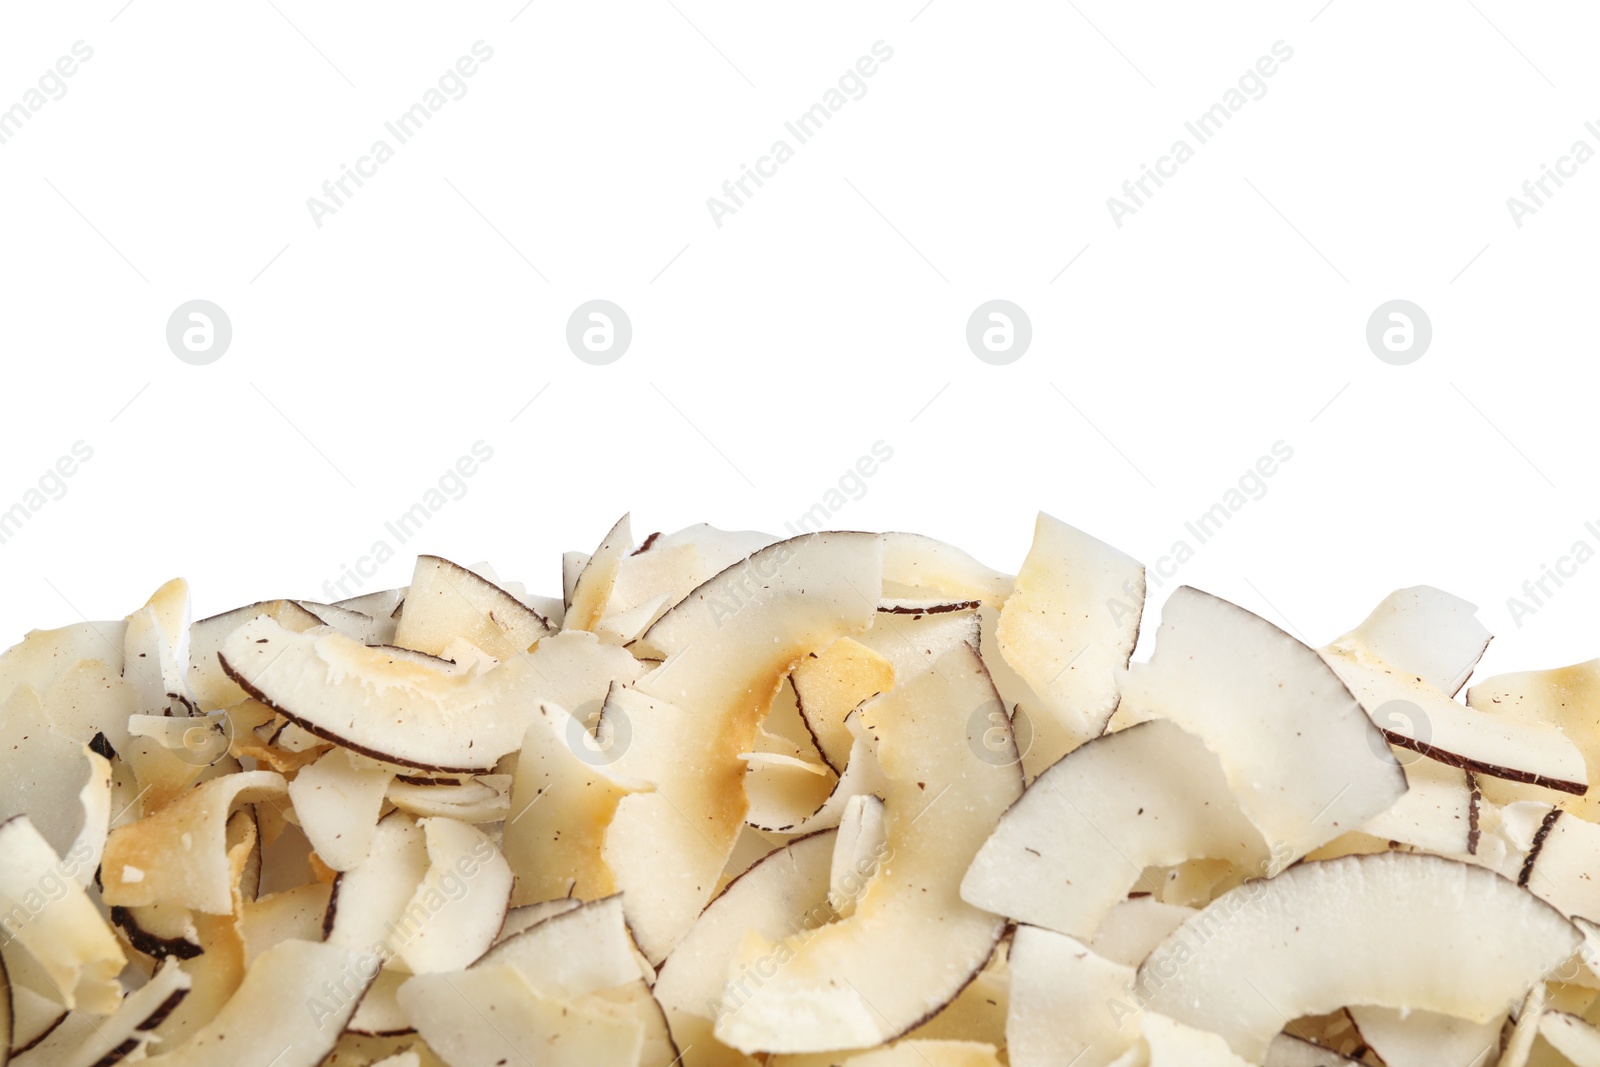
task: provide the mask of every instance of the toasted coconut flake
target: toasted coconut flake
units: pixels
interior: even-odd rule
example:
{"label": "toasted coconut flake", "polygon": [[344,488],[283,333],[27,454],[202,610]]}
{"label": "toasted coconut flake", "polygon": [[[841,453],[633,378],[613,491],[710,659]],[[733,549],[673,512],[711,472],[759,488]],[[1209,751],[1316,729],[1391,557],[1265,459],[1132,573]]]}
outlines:
{"label": "toasted coconut flake", "polygon": [[830,868],[829,904],[840,917],[847,917],[854,912],[855,906],[880,868],[881,861],[888,852],[887,827],[883,801],[876,796],[866,795],[850,798],[846,803]]}
{"label": "toasted coconut flake", "polygon": [[375,616],[365,612],[336,604],[326,604],[310,601],[298,601],[300,605],[320,619],[322,623],[337,629],[361,643],[370,645],[393,644],[398,620],[382,616]]}
{"label": "toasted coconut flake", "polygon": [[1084,1067],[1107,1067],[1137,1042],[1139,1008],[1129,993],[1135,973],[1133,968],[1101,957],[1071,937],[1024,924],[1016,929],[1009,958],[1010,1004],[1006,1027],[1007,1047],[1012,1067],[1047,1067],[1072,1062]]}
{"label": "toasted coconut flake", "polygon": [[190,629],[190,650],[189,679],[201,710],[214,710],[232,707],[247,699],[247,695],[223,670],[217,655],[234,631],[256,617],[266,615],[288,630],[300,632],[324,625],[320,618],[295,601],[281,599],[256,603],[194,622]]}
{"label": "toasted coconut flake", "polygon": [[393,589],[381,590],[334,602],[333,606],[352,610],[374,618],[382,618],[397,621],[399,609],[405,598],[408,587],[399,587]]}
{"label": "toasted coconut flake", "polygon": [[[593,1067],[600,1064],[638,1064],[644,1045],[644,1025],[637,1020],[579,1006],[538,993],[515,968],[508,965],[492,965],[457,974],[426,974],[409,979],[398,992],[398,1003],[409,1015],[420,1034],[452,1067],[495,1067],[522,1062],[530,1050],[537,1050],[541,1067]],[[484,1019],[494,1019],[494,1026],[484,1026]]]}
{"label": "toasted coconut flake", "polygon": [[755,828],[776,832],[788,831],[802,823],[825,804],[836,788],[838,778],[826,765],[786,753],[761,751],[741,754],[739,758],[746,762],[745,791],[749,808],[746,815],[746,822]]}
{"label": "toasted coconut flake", "polygon": [[409,919],[422,915],[416,929],[398,949],[398,954],[413,974],[459,970],[485,953],[493,944],[504,920],[510,898],[512,875],[509,867],[492,840],[478,829],[448,818],[427,818],[417,823],[424,833],[429,869],[404,912]]}
{"label": "toasted coconut flake", "polygon": [[[1600,700],[1600,658],[1555,669],[1512,673],[1495,676],[1473,685],[1467,692],[1467,705],[1484,714],[1522,726],[1555,727],[1579,749],[1585,763],[1585,781],[1595,781],[1600,774],[1600,718],[1590,711]],[[1489,799],[1502,804],[1525,798],[1555,803],[1592,822],[1600,822],[1600,789],[1575,798],[1542,793],[1537,787],[1487,779],[1482,784]]]}
{"label": "toasted coconut flake", "polygon": [[556,999],[573,1000],[640,980],[640,967],[625,920],[621,898],[615,896],[586,904],[544,920],[494,946],[471,966],[475,969],[507,965],[517,971],[537,993]]}
{"label": "toasted coconut flake", "polygon": [[604,613],[616,582],[620,564],[634,544],[628,517],[625,513],[606,535],[599,547],[584,563],[580,572],[575,577],[562,624],[563,629],[595,631]]}
{"label": "toasted coconut flake", "polygon": [[[1539,721],[1490,714],[1459,703],[1429,679],[1450,676],[1449,684],[1459,688],[1461,664],[1467,655],[1455,630],[1447,622],[1425,632],[1443,636],[1402,636],[1395,627],[1386,628],[1372,618],[1319,651],[1391,742],[1435,760],[1486,775],[1582,795],[1588,787],[1583,753],[1555,727]],[[1447,609],[1436,605],[1416,612],[1425,619]],[[1373,615],[1383,618],[1393,615],[1387,600]]]}
{"label": "toasted coconut flake", "polygon": [[221,654],[224,669],[258,700],[320,737],[372,758],[429,771],[483,774],[520,742],[527,725],[527,713],[517,701],[534,676],[527,659],[519,655],[484,675],[442,660],[419,660],[392,650],[370,648],[327,627],[296,634],[261,616],[237,630],[227,641]]}
{"label": "toasted coconut flake", "polygon": [[[746,998],[723,997],[726,1010],[715,1025],[718,1039],[743,1051],[802,1052],[871,1047],[902,1036],[955,997],[987,961],[1005,924],[959,899],[959,877],[1000,813],[1021,794],[1021,767],[989,762],[967,740],[969,710],[993,698],[993,686],[973,645],[961,644],[943,654],[930,671],[902,678],[893,690],[866,703],[861,710],[865,725],[879,738],[879,757],[889,781],[885,797],[887,850],[881,871],[872,880],[852,916],[806,937],[792,936],[775,945],[756,940],[744,945],[731,979],[765,974],[762,961],[785,951],[794,956]],[[888,946],[919,942],[921,962],[912,975],[894,964]],[[939,818],[923,818],[940,803]]]}
{"label": "toasted coconut flake", "polygon": [[51,981],[31,955],[16,940],[0,945],[0,956],[9,979],[13,1037],[10,1049],[14,1056],[42,1041],[65,1021],[69,1014],[53,991]]}
{"label": "toasted coconut flake", "polygon": [[17,1067],[96,1067],[143,1059],[143,1052],[152,1038],[152,1032],[183,1000],[192,988],[192,980],[175,959],[168,959],[159,966],[148,982],[125,997],[114,1013],[105,1018],[93,1019],[81,1012],[75,1012],[34,1046],[11,1061]]}
{"label": "toasted coconut flake", "polygon": [[415,820],[398,811],[385,817],[379,824],[365,860],[351,871],[341,873],[332,885],[322,932],[329,943],[375,955],[385,960],[395,957],[404,943],[429,916],[425,905],[416,915],[408,915],[408,908],[418,894],[429,869],[429,857],[424,832]]}
{"label": "toasted coconut flake", "polygon": [[1201,858],[1222,859],[1264,873],[1269,857],[1267,843],[1240,810],[1217,758],[1199,740],[1170,722],[1152,721],[1098,739],[1079,748],[1038,777],[1019,802],[1004,814],[964,875],[962,898],[978,908],[1089,940],[1112,910],[1139,884],[1141,870]]}
{"label": "toasted coconut flake", "polygon": [[302,827],[316,852],[335,871],[348,871],[365,859],[375,830],[392,774],[380,767],[355,762],[347,751],[335,747],[300,771],[286,788]]}
{"label": "toasted coconut flake", "polygon": [[439,656],[451,641],[462,637],[489,655],[502,660],[527,652],[540,638],[554,630],[548,621],[501,587],[466,568],[437,556],[419,556],[393,641],[401,647]]}
{"label": "toasted coconut flake", "polygon": [[1402,1012],[1394,1008],[1352,1004],[1348,1010],[1363,1039],[1382,1059],[1386,1067],[1483,1067],[1498,1049],[1505,1014],[1497,1014],[1487,1020],[1476,1022],[1422,1010]]}
{"label": "toasted coconut flake", "polygon": [[447,816],[469,824],[477,824],[501,821],[508,816],[513,775],[491,774],[429,786],[411,782],[391,781],[386,796],[386,800],[401,810],[418,817]]}
{"label": "toasted coconut flake", "polygon": [[[623,892],[636,938],[653,963],[662,960],[711,896],[745,819],[744,764],[737,756],[751,750],[758,725],[785,676],[804,656],[871,624],[881,577],[881,540],[870,534],[829,532],[773,544],[707,582],[656,622],[638,643],[667,656],[663,664],[634,685],[640,694],[679,708],[681,728],[661,731],[649,771],[628,771],[653,782],[656,790],[622,798],[608,833],[604,854]],[[671,864],[682,876],[670,880],[658,877],[663,864]],[[644,725],[632,715],[636,739]]]}
{"label": "toasted coconut flake", "polygon": [[1567,1012],[1547,1011],[1539,1018],[1539,1034],[1557,1051],[1576,1067],[1600,1067],[1600,1031],[1582,1018]]}
{"label": "toasted coconut flake", "polygon": [[1117,675],[1127,666],[1138,636],[1144,601],[1144,568],[1137,560],[1042,512],[1037,519],[1033,543],[1000,613],[996,635],[999,649],[1009,664],[1040,699],[1034,721],[1035,739],[1025,764],[1032,777],[1087,740],[1100,735],[1118,703]]}
{"label": "toasted coconut flake", "polygon": [[827,903],[832,856],[837,834],[832,830],[800,838],[772,852],[731,883],[712,901],[662,966],[653,990],[668,1018],[675,1041],[684,1052],[684,1067],[749,1067],[755,1060],[721,1043],[713,1034],[713,1022],[720,1012],[725,981],[748,932],[774,942],[801,929],[814,929],[833,917]]}
{"label": "toasted coconut flake", "polygon": [[204,783],[159,812],[110,832],[102,861],[103,897],[110,905],[137,906],[166,902],[216,915],[231,913],[236,879],[230,872],[226,845],[226,824],[233,805],[267,799],[282,793],[286,787],[282,776],[272,772],[256,771],[226,775]]}
{"label": "toasted coconut flake", "polygon": [[845,718],[865,700],[892,687],[894,680],[894,668],[889,660],[856,640],[845,637],[801,661],[792,676],[800,713],[823,758],[839,774],[849,761],[853,737],[845,725]]}
{"label": "toasted coconut flake", "polygon": [[313,882],[259,898],[244,900],[240,920],[240,927],[247,951],[247,963],[252,962],[265,951],[286,940],[293,939],[320,941],[324,936],[324,920],[331,897],[332,885]]}
{"label": "toasted coconut flake", "polygon": [[[1283,1021],[1353,1003],[1435,1012],[1477,1022],[1492,1020],[1576,951],[1582,936],[1558,911],[1491,871],[1435,856],[1391,853],[1300,864],[1269,880],[1250,883],[1228,892],[1184,924],[1145,961],[1138,977],[1148,1008],[1223,1036],[1238,1055],[1260,1060]],[[1266,991],[1270,1003],[1250,991]]]}
{"label": "toasted coconut flake", "polygon": [[70,871],[25,814],[0,822],[0,911],[8,941],[14,940],[36,961],[47,988],[42,991],[68,1008],[107,1015],[116,1009],[122,994],[117,979],[127,960],[113,932]]}
{"label": "toasted coconut flake", "polygon": [[1530,801],[1512,803],[1501,811],[1501,834],[1517,852],[1511,862],[1519,863],[1514,876],[1518,883],[1568,916],[1600,921],[1600,889],[1595,872],[1600,869],[1600,827],[1561,809]]}
{"label": "toasted coconut flake", "polygon": [[1376,658],[1453,698],[1462,688],[1493,637],[1476,618],[1476,606],[1456,596],[1426,585],[1397,590],[1386,597],[1358,627],[1332,644],[1362,647]]}
{"label": "toasted coconut flake", "polygon": [[583,906],[584,901],[576,899],[565,898],[549,900],[530,905],[514,907],[509,910],[496,943],[497,945],[535,925]]}
{"label": "toasted coconut flake", "polygon": [[412,976],[404,970],[386,967],[381,969],[361,1001],[359,1006],[347,1025],[351,1032],[372,1036],[393,1036],[415,1033],[409,1014],[400,1004],[398,998],[399,989]]}
{"label": "toasted coconut flake", "polygon": [[1111,961],[1136,968],[1154,949],[1195,912],[1194,908],[1162,902],[1151,896],[1140,896],[1124,900],[1113,908],[1087,944],[1097,954]]}
{"label": "toasted coconut flake", "polygon": [[221,1061],[237,1067],[317,1067],[333,1048],[371,980],[356,952],[329,944],[288,939],[264,953],[250,967],[237,991],[215,1017],[181,1045],[148,1058],[151,1067],[213,1067]]}
{"label": "toasted coconut flake", "polygon": [[1314,651],[1253,613],[1185,585],[1174,592],[1165,605],[1152,660],[1132,666],[1123,688],[1123,701],[1149,715],[1166,718],[1201,739],[1219,758],[1244,812],[1274,846],[1275,866],[1290,862],[1391,807],[1407,790],[1405,775],[1380,734],[1336,674]]}
{"label": "toasted coconut flake", "polygon": [[892,532],[884,534],[884,587],[886,597],[915,597],[962,600],[991,600],[998,603],[1011,594],[1014,585],[1011,577],[986,566],[962,550],[922,534]]}
{"label": "toasted coconut flake", "polygon": [[585,724],[554,703],[542,703],[524,741],[511,791],[504,841],[506,857],[517,877],[512,900],[517,906],[571,896],[591,901],[615,893],[614,877],[602,854],[606,832],[622,796],[651,786],[614,773],[605,743],[628,743],[614,736],[597,740]]}
{"label": "toasted coconut flake", "polygon": [[26,813],[46,842],[69,864],[71,876],[81,885],[88,885],[99,863],[111,817],[112,769],[109,761],[91,747],[59,735],[53,730],[36,692],[24,683],[0,707],[0,735],[10,743],[0,746],[0,821]]}

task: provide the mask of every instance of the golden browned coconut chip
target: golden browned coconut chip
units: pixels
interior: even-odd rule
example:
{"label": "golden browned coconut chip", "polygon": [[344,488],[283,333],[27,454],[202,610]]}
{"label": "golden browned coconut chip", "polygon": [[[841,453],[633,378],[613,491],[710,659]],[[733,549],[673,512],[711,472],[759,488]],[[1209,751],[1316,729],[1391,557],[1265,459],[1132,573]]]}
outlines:
{"label": "golden browned coconut chip", "polygon": [[[656,789],[623,797],[607,833],[604,855],[624,896],[633,933],[653,963],[663,959],[712,895],[745,819],[744,761],[760,721],[782,681],[802,657],[871,624],[881,580],[882,543],[875,534],[839,533],[803,536],[769,546],[706,582],[658,620],[637,643],[665,660],[631,689],[614,692],[603,715],[615,735],[625,720],[636,735],[650,729],[653,750],[642,767],[618,760],[625,772],[649,780]],[[626,692],[636,692],[650,704],[618,712],[613,722],[612,703]],[[664,880],[659,873],[666,862],[681,874]]]}
{"label": "golden browned coconut chip", "polygon": [[110,832],[102,861],[103,899],[110,905],[132,906],[170,903],[215,915],[228,914],[232,911],[234,884],[226,846],[226,826],[232,806],[282,795],[286,787],[282,776],[267,770],[225,775],[198,786],[185,797],[154,814]]}
{"label": "golden browned coconut chip", "polygon": [[[885,857],[851,916],[807,936],[793,934],[777,942],[754,938],[742,945],[729,979],[754,986],[748,996],[726,996],[714,1030],[720,1041],[746,1052],[809,1052],[872,1047],[902,1036],[951,1001],[988,960],[1005,923],[959,898],[960,877],[999,816],[1021,793],[1021,765],[990,762],[968,737],[970,710],[993,698],[993,686],[975,647],[964,643],[947,650],[928,671],[905,677],[890,691],[861,706],[865,723],[878,739],[880,761],[887,777]],[[888,960],[915,943],[921,963],[911,971]]]}
{"label": "golden browned coconut chip", "polygon": [[595,739],[587,725],[555,703],[541,703],[519,754],[504,833],[505,853],[517,876],[512,902],[519,906],[568,897],[591,901],[615,892],[614,877],[602,854],[606,833],[622,796],[652,788],[648,782],[620,775],[611,767],[604,739]]}
{"label": "golden browned coconut chip", "polygon": [[63,861],[24,814],[0,823],[0,914],[6,942],[14,942],[34,960],[46,988],[37,990],[67,1008],[107,1015],[116,1010],[122,994],[117,978],[127,959],[109,923]]}
{"label": "golden browned coconut chip", "polygon": [[628,515],[624,515],[613,527],[593,554],[586,559],[580,571],[575,575],[562,622],[562,629],[592,631],[596,630],[615,586],[621,562],[634,545]]}
{"label": "golden browned coconut chip", "polygon": [[1106,544],[1043,513],[1038,518],[1032,545],[1000,613],[996,635],[1003,657],[1039,698],[1034,710],[1034,742],[1025,759],[1031,777],[1104,730],[1118,703],[1118,676],[1129,663],[1139,632],[1145,594],[1144,567],[1137,561]]}

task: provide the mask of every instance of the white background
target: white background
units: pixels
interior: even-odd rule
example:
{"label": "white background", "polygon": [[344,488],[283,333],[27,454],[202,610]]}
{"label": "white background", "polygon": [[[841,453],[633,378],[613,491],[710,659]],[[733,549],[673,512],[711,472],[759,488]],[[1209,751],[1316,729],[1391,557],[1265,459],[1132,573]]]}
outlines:
{"label": "white background", "polygon": [[[781,532],[880,439],[894,456],[832,520],[840,528],[921,530],[1014,571],[1042,508],[1153,563],[1279,439],[1295,455],[1175,578],[1229,597],[1318,643],[1346,629],[1393,587],[1429,582],[1470,598],[1497,635],[1486,668],[1553,666],[1597,654],[1600,560],[1515,626],[1505,603],[1600,518],[1594,491],[1594,243],[1600,162],[1586,166],[1519,229],[1505,202],[1600,119],[1595,13],[1576,3],[1342,1],[1221,5],[925,2],[772,6],[686,1],[314,5],[301,0],[99,0],[91,4],[10,3],[0,10],[0,109],[17,102],[80,39],[95,54],[0,150],[0,280],[5,374],[0,509],[11,506],[79,439],[95,454],[0,550],[0,635],[129,612],[169,576],[189,577],[202,616],[268,596],[317,597],[480,439],[494,456],[364,590],[404,583],[417,550],[482,561],[553,594],[562,549],[590,549],[624,510],[639,534],[700,522]],[[1281,39],[1294,55],[1149,203],[1117,228],[1105,205]],[[744,207],[717,227],[705,205],[881,39],[894,56]],[[344,207],[315,226],[306,204],[481,39],[494,56]],[[617,363],[591,367],[566,349],[565,322],[577,304],[598,296],[627,309],[635,339]],[[1015,300],[1032,317],[1033,346],[1007,367],[979,362],[964,343],[967,316],[989,298]],[[1379,362],[1363,338],[1369,313],[1391,298],[1415,300],[1432,317],[1433,346],[1408,367]],[[195,297],[221,304],[233,321],[232,348],[208,367],[180,363],[164,340],[172,309]]]}

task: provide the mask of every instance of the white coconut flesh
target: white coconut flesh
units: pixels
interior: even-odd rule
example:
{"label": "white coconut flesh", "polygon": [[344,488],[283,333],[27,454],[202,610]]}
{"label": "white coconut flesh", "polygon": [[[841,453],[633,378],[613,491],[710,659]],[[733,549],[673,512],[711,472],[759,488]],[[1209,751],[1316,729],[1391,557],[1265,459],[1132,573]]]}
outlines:
{"label": "white coconut flesh", "polygon": [[1102,957],[1077,940],[1050,930],[1023,925],[1017,927],[1009,955],[1010,1001],[1006,1027],[1006,1043],[1013,1067],[1045,1067],[1072,1062],[1085,1067],[1107,1067],[1138,1042],[1139,1003],[1129,994],[1135,977],[1135,968]]}
{"label": "white coconut flesh", "polygon": [[174,958],[161,963],[147,982],[124,997],[114,1013],[106,1017],[94,1018],[82,1012],[74,1012],[35,1045],[10,1060],[12,1067],[90,1067],[140,1059],[151,1043],[154,1029],[186,998],[194,982]]}
{"label": "white coconut flesh", "polygon": [[1413,613],[1419,617],[1396,620],[1395,599],[1404,604],[1417,590],[1397,592],[1364,623],[1319,651],[1390,741],[1435,760],[1486,775],[1582,795],[1588,779],[1582,751],[1556,727],[1542,722],[1494,715],[1452,699],[1475,663],[1487,639],[1471,617],[1471,606],[1430,589]]}
{"label": "white coconut flesh", "polygon": [[394,644],[432,655],[441,655],[451,640],[464,639],[496,659],[506,659],[528,651],[536,641],[553,629],[547,620],[503,588],[467,568],[437,556],[419,556],[395,632]]}
{"label": "white coconut flesh", "polygon": [[1270,857],[1267,843],[1239,808],[1219,761],[1198,739],[1172,723],[1157,720],[1097,739],[1076,749],[1037,778],[984,842],[961,882],[962,898],[972,905],[1015,920],[1088,940],[1132,889],[1154,890],[1153,884],[1140,885],[1145,868],[1176,865],[1193,858],[1221,859],[1265,874]]}
{"label": "white coconut flesh", "polygon": [[1483,1067],[1498,1050],[1505,1016],[1498,1014],[1484,1021],[1473,1021],[1422,1010],[1403,1012],[1395,1008],[1353,1004],[1348,1010],[1363,1039],[1383,1060],[1387,1067]]}
{"label": "white coconut flesh", "polygon": [[1185,586],[1175,591],[1165,604],[1151,660],[1131,666],[1123,687],[1123,701],[1147,716],[1168,719],[1215,751],[1247,817],[1273,845],[1275,868],[1298,858],[1391,807],[1408,789],[1403,769],[1390,753],[1383,737],[1333,670],[1310,648],[1258,616],[1224,600]]}
{"label": "white coconut flesh", "polygon": [[1037,519],[1033,543],[999,615],[996,639],[1005,660],[1039,698],[1034,719],[1035,738],[1026,764],[1032,776],[1103,731],[1118,703],[1118,676],[1128,664],[1138,637],[1145,595],[1144,566],[1118,550],[1043,513]]}
{"label": "white coconut flesh", "polygon": [[482,955],[494,944],[509,906],[512,880],[511,870],[494,842],[481,830],[445,817],[420,819],[429,866],[402,914],[417,918],[416,929],[397,946],[397,954],[413,974],[458,970]]}
{"label": "white coconut flesh", "polygon": [[706,908],[661,967],[654,991],[668,1018],[676,1042],[684,1052],[684,1067],[749,1067],[756,1060],[720,1042],[713,1033],[714,1022],[723,1009],[729,975],[744,939],[751,934],[775,942],[802,931],[815,929],[834,917],[827,903],[837,832],[830,830],[803,837],[767,855],[729,885]]}
{"label": "white coconut flesh", "polygon": [[337,871],[350,870],[365,859],[393,776],[389,771],[353,756],[346,749],[332,748],[314,762],[303,768],[287,786],[290,801],[313,848],[328,866]]}
{"label": "white coconut flesh", "polygon": [[211,1067],[220,1062],[247,1067],[315,1067],[322,1062],[338,1040],[372,978],[365,970],[357,953],[329,944],[290,939],[267,951],[250,966],[241,985],[216,1016],[175,1049],[159,1051],[144,1062],[160,1067]]}
{"label": "white coconut flesh", "polygon": [[366,646],[328,627],[296,633],[260,616],[236,630],[220,652],[224,669],[253,697],[321,738],[372,758],[421,770],[466,773],[489,773],[499,758],[517,749],[528,724],[529,711],[518,702],[536,678],[526,658],[518,655],[483,675],[444,660],[425,661],[390,650]]}
{"label": "white coconut flesh", "polygon": [[364,612],[335,604],[325,604],[309,601],[298,601],[300,605],[317,617],[325,624],[337,629],[361,643],[370,645],[393,644],[398,620],[382,616],[376,617]]}
{"label": "white coconut flesh", "polygon": [[1549,1045],[1577,1067],[1600,1067],[1600,1030],[1580,1017],[1567,1012],[1555,1011],[1545,1011],[1539,1020],[1539,1033]]}
{"label": "white coconut flesh", "polygon": [[1355,1004],[1428,1011],[1483,1023],[1505,1012],[1577,950],[1582,935],[1558,911],[1509,880],[1482,868],[1433,855],[1390,853],[1300,864],[1266,881],[1248,883],[1223,895],[1182,925],[1140,966],[1139,981],[1149,1009],[1222,1035],[1237,1054],[1259,1060],[1287,1020]]}
{"label": "white coconut flesh", "polygon": [[1395,591],[1352,631],[1317,652],[1246,611],[1186,587],[1167,595],[1148,661],[1130,662],[1147,593],[1137,561],[1043,514],[1014,577],[920,534],[823,533],[790,539],[697,526],[634,543],[627,517],[565,563],[560,597],[542,596],[491,568],[423,556],[409,585],[336,602],[266,600],[190,623],[188,585],[169,581],[125,619],[30,632],[0,666],[0,1067],[104,1067],[114,1060],[257,1067],[452,1067],[539,1062],[657,1067],[1333,1065],[1548,1067],[1600,1062],[1593,998],[1600,985],[1600,799],[1583,792],[1600,759],[1600,660],[1468,683],[1490,638],[1469,602],[1423,585]]}
{"label": "white coconut flesh", "polygon": [[[1600,699],[1600,658],[1553,669],[1507,673],[1472,684],[1465,697],[1468,706],[1486,715],[1531,728],[1555,727],[1580,750],[1585,762],[1586,782],[1600,776],[1600,716],[1593,711]],[[1499,804],[1524,799],[1556,803],[1590,821],[1600,821],[1600,789],[1581,795],[1556,795],[1532,785],[1490,780],[1484,782],[1486,792]]]}
{"label": "white coconut flesh", "polygon": [[69,869],[24,814],[0,823],[0,916],[4,916],[6,940],[20,947],[35,963],[46,988],[38,990],[67,1008],[103,1014],[114,1011],[121,997],[117,977],[127,960],[112,928],[82,887],[66,873]]}

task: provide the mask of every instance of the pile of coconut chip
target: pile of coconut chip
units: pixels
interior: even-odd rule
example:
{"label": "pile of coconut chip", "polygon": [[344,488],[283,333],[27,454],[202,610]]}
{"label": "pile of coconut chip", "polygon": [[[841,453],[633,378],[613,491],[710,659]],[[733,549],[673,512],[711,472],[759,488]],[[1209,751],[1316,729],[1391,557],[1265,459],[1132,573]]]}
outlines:
{"label": "pile of coconut chip", "polygon": [[1586,791],[1600,753],[1600,661],[1465,684],[1490,639],[1467,602],[1425,586],[1394,592],[1351,632],[1314,650],[1247,610],[1186,586],[1167,597],[1149,661],[1130,663],[1145,603],[1144,568],[1123,553],[1044,515],[1014,578],[922,535],[825,532],[785,540],[700,526],[636,542],[624,517],[592,553],[565,556],[561,598],[534,596],[486,568],[422,556],[407,587],[328,604],[281,598],[191,622],[187,586],[171,581],[127,619],[33,632],[0,659],[0,1067],[426,1065],[1011,1067],[1600,1064],[1600,810]]}

